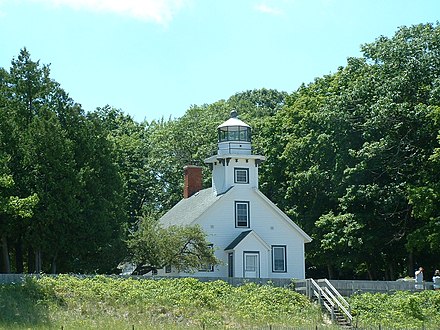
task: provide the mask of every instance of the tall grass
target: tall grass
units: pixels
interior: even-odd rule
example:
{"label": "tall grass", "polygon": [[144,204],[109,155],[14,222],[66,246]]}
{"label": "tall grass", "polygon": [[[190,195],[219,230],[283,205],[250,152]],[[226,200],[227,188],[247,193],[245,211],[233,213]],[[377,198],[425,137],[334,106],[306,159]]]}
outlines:
{"label": "tall grass", "polygon": [[329,326],[325,324],[319,307],[309,302],[307,298],[289,289],[251,283],[236,287],[230,285],[223,281],[201,282],[192,278],[152,280],[123,279],[100,276],[81,279],[73,276],[62,275],[57,277],[43,277],[39,279],[29,278],[22,284],[0,286],[0,328],[7,329],[120,329],[212,329],[266,327],[314,328],[318,324],[320,328]]}

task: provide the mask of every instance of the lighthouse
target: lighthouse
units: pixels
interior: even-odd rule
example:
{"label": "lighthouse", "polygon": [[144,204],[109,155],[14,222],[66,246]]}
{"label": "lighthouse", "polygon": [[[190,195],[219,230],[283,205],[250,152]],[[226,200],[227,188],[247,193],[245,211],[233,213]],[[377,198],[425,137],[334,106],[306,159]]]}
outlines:
{"label": "lighthouse", "polygon": [[258,189],[258,169],[265,156],[252,153],[252,131],[249,125],[238,118],[236,111],[232,111],[230,118],[217,127],[218,138],[217,149],[214,155],[204,160],[212,168],[212,187],[201,189],[201,166],[186,166],[184,172],[185,183],[184,198],[158,220],[163,227],[193,225],[199,225],[205,233],[216,256],[222,263],[218,265],[206,265],[193,274],[183,273],[176,269],[167,268],[159,271],[159,276],[229,277],[252,278],[305,279],[304,245],[312,239]]}
{"label": "lighthouse", "polygon": [[234,186],[242,188],[258,188],[258,168],[261,162],[265,160],[265,156],[252,154],[252,135],[250,126],[238,118],[237,112],[233,109],[229,119],[217,127],[218,135],[218,143],[217,154],[205,159],[205,163],[209,164],[212,168],[212,183],[213,193],[218,195],[224,193]]}

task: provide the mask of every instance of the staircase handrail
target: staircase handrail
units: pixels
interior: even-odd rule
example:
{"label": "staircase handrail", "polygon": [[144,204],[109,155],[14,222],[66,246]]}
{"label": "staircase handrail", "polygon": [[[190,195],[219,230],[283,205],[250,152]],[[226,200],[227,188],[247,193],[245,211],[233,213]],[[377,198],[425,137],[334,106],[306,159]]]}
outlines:
{"label": "staircase handrail", "polygon": [[333,294],[329,288],[325,287],[322,292],[326,292],[331,298],[330,300],[334,306],[336,304],[338,308],[347,318],[351,323],[352,321],[352,316],[351,314],[343,305]]}
{"label": "staircase handrail", "polygon": [[337,306],[338,306],[340,310],[351,323],[353,319],[351,313],[349,304],[345,299],[330,282],[326,279],[320,279],[322,280],[317,280],[318,284],[323,282],[328,292],[332,297],[332,299]]}
{"label": "staircase handrail", "polygon": [[350,306],[346,299],[342,296],[339,292],[331,283],[328,279],[324,279],[324,281],[326,285],[333,293],[336,297],[337,297],[338,301],[342,302],[345,306],[346,308],[350,309]]}
{"label": "staircase handrail", "polygon": [[[331,299],[330,298],[317,283],[315,280],[311,279],[310,278],[310,282],[312,285],[312,289],[311,287],[314,296],[318,297],[317,298],[331,314],[332,313],[332,309],[333,305],[329,306],[326,302],[327,301],[331,303]],[[323,297],[326,299],[323,301],[321,301],[321,297]]]}
{"label": "staircase handrail", "polygon": [[[334,305],[332,301],[328,295],[327,295],[325,291],[321,289],[321,295],[325,298],[323,302],[323,304],[330,313],[333,314],[334,310]],[[330,305],[326,303],[329,302],[330,304]]]}
{"label": "staircase handrail", "polygon": [[[309,289],[317,289],[317,290],[319,294],[322,290],[322,289],[317,283],[314,279],[310,278],[309,281],[312,285],[312,288]],[[307,292],[307,296],[308,295],[310,299],[311,297],[311,293],[309,292]],[[316,296],[316,291],[313,291]],[[319,296],[318,297],[319,299]]]}

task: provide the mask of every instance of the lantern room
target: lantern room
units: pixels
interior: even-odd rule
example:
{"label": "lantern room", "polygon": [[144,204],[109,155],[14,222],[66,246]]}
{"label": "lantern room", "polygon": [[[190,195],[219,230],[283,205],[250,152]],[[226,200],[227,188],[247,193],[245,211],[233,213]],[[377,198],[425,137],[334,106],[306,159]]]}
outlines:
{"label": "lantern room", "polygon": [[218,154],[251,154],[251,130],[250,126],[237,118],[237,113],[234,109],[231,113],[231,117],[227,121],[222,124],[218,126]]}
{"label": "lantern room", "polygon": [[210,164],[212,171],[212,185],[214,194],[220,194],[225,192],[233,186],[235,186],[239,189],[245,189],[249,187],[258,188],[258,167],[261,162],[265,160],[265,156],[252,154],[251,139],[251,127],[247,124],[237,118],[237,111],[232,111],[229,119],[217,127],[218,133],[218,147],[217,154],[205,159],[205,163]]}

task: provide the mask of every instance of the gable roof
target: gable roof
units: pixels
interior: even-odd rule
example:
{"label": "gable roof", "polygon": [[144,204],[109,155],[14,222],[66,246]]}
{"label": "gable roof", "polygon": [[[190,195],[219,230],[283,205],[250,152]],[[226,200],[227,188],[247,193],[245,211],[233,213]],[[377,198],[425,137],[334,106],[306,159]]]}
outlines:
{"label": "gable roof", "polygon": [[[221,194],[216,195],[213,191],[212,187],[199,191],[189,198],[183,199],[180,201],[159,219],[160,224],[165,228],[174,225],[183,226],[190,225],[214,204],[220,199],[231,191],[235,187],[233,186],[225,192]],[[251,189],[286,222],[289,226],[300,234],[304,240],[305,243],[311,242],[312,238],[308,235],[282,211],[260,191],[256,188]],[[247,235],[240,239],[243,240]]]}
{"label": "gable roof", "polygon": [[246,239],[252,236],[256,240],[268,250],[270,250],[270,247],[255,231],[251,230],[246,230],[248,231],[241,232],[224,250],[226,251],[235,249],[238,245]]}
{"label": "gable roof", "polygon": [[252,230],[242,231],[224,250],[231,250],[235,248],[247,235],[251,233]]}
{"label": "gable roof", "polygon": [[274,210],[292,227],[301,235],[306,243],[312,242],[312,238],[306,233],[291,219],[282,211],[268,198],[261,192],[256,188],[252,189]]}
{"label": "gable roof", "polygon": [[185,199],[180,200],[179,202],[160,218],[159,221],[163,227],[168,227],[174,225],[184,226],[192,224],[195,220],[199,217],[212,205],[224,195],[224,194],[217,195],[213,193],[212,188],[208,188],[199,191],[190,197]]}

